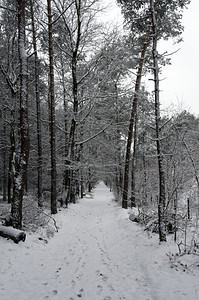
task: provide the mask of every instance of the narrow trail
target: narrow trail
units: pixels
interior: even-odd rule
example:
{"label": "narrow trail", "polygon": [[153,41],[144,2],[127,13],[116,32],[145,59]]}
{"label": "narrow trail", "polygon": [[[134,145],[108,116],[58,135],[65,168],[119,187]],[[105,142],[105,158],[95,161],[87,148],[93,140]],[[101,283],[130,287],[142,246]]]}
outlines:
{"label": "narrow trail", "polygon": [[[12,252],[9,261],[0,260],[1,265],[0,280],[0,300],[42,300],[46,299],[59,300],[75,300],[79,299],[90,300],[166,300],[199,299],[198,288],[195,286],[195,298],[188,298],[189,290],[193,288],[198,282],[182,286],[181,279],[186,282],[186,274],[179,274],[175,272],[168,276],[169,269],[166,255],[160,253],[160,246],[146,235],[140,226],[129,221],[126,211],[120,209],[113,201],[113,195],[101,181],[94,191],[93,197],[85,198],[75,205],[71,205],[70,210],[64,210],[57,215],[57,221],[61,228],[59,232],[45,244],[40,241],[34,236],[30,236],[25,243],[14,244],[7,250]],[[179,283],[173,282],[176,274],[179,278]]]}

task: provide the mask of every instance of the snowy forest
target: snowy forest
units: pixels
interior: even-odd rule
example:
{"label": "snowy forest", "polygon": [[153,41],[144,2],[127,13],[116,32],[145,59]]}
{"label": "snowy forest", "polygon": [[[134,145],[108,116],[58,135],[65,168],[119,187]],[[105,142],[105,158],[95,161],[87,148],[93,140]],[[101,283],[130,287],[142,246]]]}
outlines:
{"label": "snowy forest", "polygon": [[[199,118],[188,111],[180,109],[171,111],[163,110],[161,104],[161,72],[165,65],[172,64],[172,54],[165,49],[164,53],[159,52],[159,44],[163,41],[182,42],[183,32],[182,16],[190,1],[186,0],[142,0],[116,0],[117,4],[121,10],[124,20],[123,28],[103,22],[103,15],[107,9],[106,3],[98,0],[0,0],[0,83],[1,89],[0,114],[0,216],[2,223],[0,230],[2,236],[12,238],[13,232],[5,229],[10,226],[19,231],[34,232],[40,226],[44,227],[50,221],[58,232],[58,220],[64,212],[65,217],[83,202],[85,197],[89,197],[100,183],[104,182],[120,212],[130,214],[130,226],[139,223],[144,233],[155,234],[161,243],[171,239],[180,253],[199,254],[198,226],[199,216]],[[191,298],[147,298],[141,297],[136,299],[199,299],[192,296]],[[153,92],[147,90],[146,80],[153,84]],[[117,296],[113,299],[134,299]],[[83,297],[83,289],[76,297]],[[1,237],[0,244],[7,241]],[[84,299],[103,299],[90,297]],[[59,299],[77,299],[60,297]],[[109,296],[103,297],[108,300]]]}

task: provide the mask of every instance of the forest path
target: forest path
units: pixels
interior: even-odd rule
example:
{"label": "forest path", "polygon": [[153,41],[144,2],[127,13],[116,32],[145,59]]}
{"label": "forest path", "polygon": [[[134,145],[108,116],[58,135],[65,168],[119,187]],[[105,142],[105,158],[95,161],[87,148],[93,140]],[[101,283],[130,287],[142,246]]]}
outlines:
{"label": "forest path", "polygon": [[[1,253],[0,264],[0,300],[43,300],[47,299],[58,300],[75,300],[79,299],[90,300],[176,300],[188,299],[193,300],[199,299],[198,278],[191,282],[187,274],[170,269],[165,253],[170,251],[168,245],[158,245],[158,236],[148,237],[140,226],[129,221],[127,212],[118,207],[113,200],[112,194],[103,182],[99,182],[92,196],[81,200],[78,204],[70,206],[69,210],[62,210],[56,217],[57,223],[60,228],[59,232],[46,244],[34,235],[30,235],[25,243],[14,244],[10,241],[8,250],[10,252],[7,260],[1,259],[6,253]],[[4,243],[8,241],[2,239]]]}

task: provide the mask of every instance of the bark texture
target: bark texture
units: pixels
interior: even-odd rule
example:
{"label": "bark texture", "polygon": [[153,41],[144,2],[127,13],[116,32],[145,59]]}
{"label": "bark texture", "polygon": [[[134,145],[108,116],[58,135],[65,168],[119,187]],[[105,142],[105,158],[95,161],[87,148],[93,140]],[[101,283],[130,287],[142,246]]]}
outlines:
{"label": "bark texture", "polygon": [[148,45],[149,39],[149,32],[147,32],[146,35],[145,42],[142,49],[139,65],[136,78],[135,90],[134,93],[133,102],[130,119],[129,126],[127,143],[126,150],[125,162],[124,173],[123,196],[122,194],[122,208],[123,208],[127,209],[128,205],[128,199],[129,179],[130,160],[131,158],[131,150],[133,135],[136,117],[137,112],[137,108],[142,76],[142,72],[144,64],[145,57]]}
{"label": "bark texture", "polygon": [[34,1],[30,0],[31,12],[32,27],[33,45],[34,53],[34,57],[35,71],[34,69],[35,77],[35,94],[36,102],[37,122],[37,153],[38,157],[37,166],[37,178],[38,200],[38,204],[41,208],[43,206],[42,197],[42,171],[43,173],[42,166],[42,143],[41,122],[41,111],[40,104],[39,83],[39,64],[37,47],[36,32],[34,18],[34,13],[33,2]]}
{"label": "bark texture", "polygon": [[69,138],[69,150],[68,154],[69,160],[73,165],[70,171],[70,183],[69,198],[71,202],[75,203],[76,199],[76,194],[77,182],[76,178],[78,170],[76,169],[75,164],[76,157],[75,148],[75,139],[77,124],[77,118],[79,106],[78,95],[78,83],[77,72],[78,54],[81,37],[81,24],[82,26],[81,17],[82,1],[80,0],[79,1],[75,1],[75,5],[77,18],[77,31],[76,40],[74,41],[74,45],[73,47],[73,42],[71,40],[72,54],[72,59],[71,63],[72,73],[73,105],[73,117],[71,123]]}
{"label": "bark texture", "polygon": [[155,90],[154,89],[155,101],[155,112],[156,134],[156,143],[158,160],[159,178],[159,198],[158,207],[159,229],[159,238],[160,242],[165,241],[166,241],[166,234],[164,218],[165,204],[165,177],[163,165],[163,155],[161,143],[161,122],[160,110],[159,87],[159,68],[158,63],[157,40],[157,28],[156,15],[154,1],[150,0],[151,15],[152,23],[153,43],[153,47],[152,51],[153,59],[154,82],[154,86]]}
{"label": "bark texture", "polygon": [[21,143],[19,156],[14,151],[12,162],[14,179],[13,186],[12,212],[12,218],[14,228],[21,228],[22,224],[22,205],[25,185],[27,180],[27,171],[29,155],[29,134],[28,111],[28,92],[27,87],[28,81],[28,77],[27,58],[25,46],[25,8],[26,0],[17,0],[18,8],[18,47],[20,67],[20,89],[19,93],[20,107],[20,143]]}
{"label": "bark texture", "polygon": [[49,91],[50,101],[50,135],[51,157],[51,211],[52,215],[57,213],[56,191],[56,140],[55,119],[55,103],[54,82],[54,61],[53,46],[52,15],[51,4],[51,0],[47,0],[48,16],[48,24],[49,46],[49,53],[50,75]]}

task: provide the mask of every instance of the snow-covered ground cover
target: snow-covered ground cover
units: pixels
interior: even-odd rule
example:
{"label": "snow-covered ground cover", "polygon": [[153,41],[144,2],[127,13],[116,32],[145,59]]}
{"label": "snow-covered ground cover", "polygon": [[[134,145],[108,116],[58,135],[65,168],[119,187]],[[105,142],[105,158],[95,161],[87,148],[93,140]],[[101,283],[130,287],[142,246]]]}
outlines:
{"label": "snow-covered ground cover", "polygon": [[171,242],[159,245],[157,235],[147,234],[139,224],[134,223],[129,220],[127,211],[120,208],[113,200],[113,195],[101,181],[95,189],[92,197],[86,197],[68,209],[62,209],[55,217],[59,232],[53,235],[46,231],[47,237],[41,229],[33,233],[27,233],[27,240],[18,244],[0,237],[0,300],[42,300],[46,299],[59,300],[74,300],[78,299],[93,300],[135,300],[199,300],[199,272],[188,269],[185,272],[183,268],[173,265],[172,269],[167,254],[177,252],[177,247]]}

